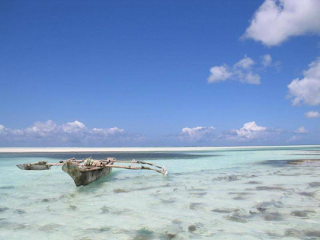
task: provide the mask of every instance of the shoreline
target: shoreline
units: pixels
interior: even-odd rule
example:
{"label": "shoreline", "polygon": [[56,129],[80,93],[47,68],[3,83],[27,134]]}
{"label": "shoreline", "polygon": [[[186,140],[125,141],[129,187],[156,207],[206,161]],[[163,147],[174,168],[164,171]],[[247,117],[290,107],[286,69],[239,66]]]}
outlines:
{"label": "shoreline", "polygon": [[219,150],[242,149],[253,149],[266,148],[264,149],[271,148],[281,148],[310,147],[320,147],[320,145],[285,145],[283,146],[244,146],[222,147],[112,147],[108,148],[96,147],[0,147],[0,153],[60,153],[85,152],[157,152],[162,151],[160,152],[181,151],[212,151]]}

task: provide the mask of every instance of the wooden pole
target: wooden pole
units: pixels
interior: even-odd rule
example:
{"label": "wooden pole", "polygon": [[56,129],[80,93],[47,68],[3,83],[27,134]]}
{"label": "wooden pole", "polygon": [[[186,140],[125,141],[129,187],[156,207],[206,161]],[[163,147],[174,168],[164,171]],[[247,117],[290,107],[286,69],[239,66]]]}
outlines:
{"label": "wooden pole", "polygon": [[100,167],[94,167],[87,169],[81,169],[81,172],[86,172],[98,170],[102,168],[119,168],[133,170],[151,170],[164,174],[162,171],[158,170],[143,166],[136,167],[126,166],[109,165],[103,165]]}
{"label": "wooden pole", "polygon": [[141,161],[132,160],[134,161],[117,160],[109,160],[112,162],[127,163],[131,163],[144,164],[156,167],[160,169],[163,168],[152,163]]}

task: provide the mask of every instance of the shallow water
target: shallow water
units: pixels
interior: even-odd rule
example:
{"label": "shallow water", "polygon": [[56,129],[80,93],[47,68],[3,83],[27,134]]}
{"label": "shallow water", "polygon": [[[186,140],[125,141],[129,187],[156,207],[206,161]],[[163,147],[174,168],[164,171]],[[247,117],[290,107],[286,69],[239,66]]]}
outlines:
{"label": "shallow water", "polygon": [[[283,160],[306,159],[320,159],[320,146],[298,147],[225,149],[199,151],[157,152],[152,151],[134,152],[46,153],[0,153],[0,239],[180,239],[320,239],[320,186],[319,167],[312,167],[287,164]],[[16,164],[44,160],[55,162],[74,156],[79,159],[89,156],[96,158],[115,157],[119,159],[131,159],[148,160],[167,167],[170,176],[163,178],[160,174],[147,171],[134,171],[113,169],[111,174],[87,186],[77,188],[71,178],[58,167],[54,167],[49,171],[23,171],[17,168]]]}

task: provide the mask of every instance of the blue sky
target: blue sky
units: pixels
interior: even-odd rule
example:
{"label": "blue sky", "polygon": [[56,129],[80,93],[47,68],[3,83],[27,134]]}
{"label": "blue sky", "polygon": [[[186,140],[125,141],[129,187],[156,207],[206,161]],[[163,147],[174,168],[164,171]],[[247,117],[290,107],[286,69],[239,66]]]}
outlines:
{"label": "blue sky", "polygon": [[[296,0],[208,1],[23,1],[4,1],[0,3],[0,146],[192,146],[310,144],[320,144],[320,106],[320,64],[318,60],[320,49],[320,17],[316,13],[320,11],[319,0]],[[287,86],[297,79],[297,83]]]}

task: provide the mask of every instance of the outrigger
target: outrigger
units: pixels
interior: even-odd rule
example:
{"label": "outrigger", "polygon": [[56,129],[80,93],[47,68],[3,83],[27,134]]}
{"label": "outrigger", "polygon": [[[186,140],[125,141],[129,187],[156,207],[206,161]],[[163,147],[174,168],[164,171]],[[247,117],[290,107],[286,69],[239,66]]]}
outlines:
{"label": "outrigger", "polygon": [[[165,177],[168,173],[165,166],[160,167],[152,163],[141,161],[131,160],[133,161],[127,161],[117,160],[114,158],[107,158],[103,160],[93,160],[91,157],[86,159],[81,160],[77,160],[73,158],[61,161],[57,163],[49,163],[46,161],[41,161],[33,163],[19,164],[16,166],[23,170],[49,170],[53,166],[62,166],[62,170],[70,175],[74,181],[77,187],[79,186],[86,185],[101,178],[101,177],[105,176],[111,172],[112,168],[119,168],[133,170],[151,170],[163,174]],[[114,165],[114,163],[131,163],[128,165]],[[146,165],[152,166],[153,167],[144,166]],[[137,165],[134,164],[141,164]]]}

